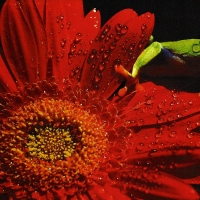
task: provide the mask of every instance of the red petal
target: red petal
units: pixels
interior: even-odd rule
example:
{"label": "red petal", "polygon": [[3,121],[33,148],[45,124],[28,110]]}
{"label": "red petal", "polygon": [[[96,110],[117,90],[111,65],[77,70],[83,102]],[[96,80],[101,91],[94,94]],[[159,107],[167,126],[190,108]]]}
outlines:
{"label": "red petal", "polygon": [[137,15],[134,11],[130,9],[126,9],[118,13],[107,22],[102,28],[100,32],[92,45],[91,49],[86,59],[82,75],[81,84],[83,88],[88,88],[92,90],[96,91],[96,96],[101,94],[107,99],[116,89],[121,83],[124,79],[123,77],[115,72],[115,66],[121,64],[129,71],[132,67],[134,62],[139,54],[147,43],[152,31],[154,22],[154,16],[149,13],[147,13],[139,17]]}
{"label": "red petal", "polygon": [[126,195],[121,192],[120,191],[120,190],[116,188],[111,186],[110,184],[107,184],[103,186],[98,185],[94,186],[90,191],[89,189],[89,193],[92,199],[103,199],[107,200],[112,199],[129,200],[130,200],[130,198],[126,196]]}
{"label": "red petal", "polygon": [[[150,82],[143,84],[144,90],[136,93],[136,94],[129,103],[127,101],[127,106],[123,108],[121,117],[125,120],[130,121],[130,126],[140,125],[147,125],[156,124],[160,125],[166,123],[171,123],[174,121],[179,121],[186,118],[193,114],[194,115],[198,115],[200,112],[200,96],[195,93],[180,92],[172,91],[168,90],[162,86],[157,86]],[[117,104],[120,110],[121,104],[126,103],[122,99],[122,103]]]}
{"label": "red petal", "polygon": [[10,92],[16,92],[18,91],[15,83],[8,70],[2,58],[2,56],[0,56],[0,64],[1,68],[0,79],[0,91],[3,90],[1,91]]}
{"label": "red petal", "polygon": [[45,12],[44,12],[45,10],[45,6],[46,0],[34,0],[39,12],[41,17],[44,22],[45,22],[46,18],[45,16]]}
{"label": "red petal", "polygon": [[79,23],[79,27],[77,29],[76,36],[75,34],[74,39],[71,45],[70,51],[68,55],[69,62],[68,62],[70,66],[70,73],[69,71],[71,81],[72,81],[74,86],[76,86],[80,80],[83,64],[85,60],[85,56],[87,53],[91,45],[93,40],[99,31],[100,29],[100,12],[98,11],[93,10]]}
{"label": "red petal", "polygon": [[72,0],[68,1],[64,1],[60,0],[56,2],[52,0],[48,0],[46,3],[46,25],[48,45],[48,57],[52,57],[53,69],[53,74],[60,82],[58,83],[63,84],[64,79],[68,78],[69,74],[68,55],[70,48],[71,43],[74,37],[74,33],[77,33],[76,30],[80,23],[83,19],[83,6],[81,0],[73,1]]}
{"label": "red petal", "polygon": [[[6,2],[2,10],[2,14],[1,27],[2,27],[1,38],[3,49],[10,68],[16,79],[19,85],[27,81],[31,83],[37,81],[37,77],[38,65],[41,64],[39,67],[39,72],[41,77],[44,77],[44,69],[46,61],[44,55],[46,47],[45,45],[41,44],[41,40],[39,43],[39,38],[45,37],[45,33],[43,27],[39,14],[35,5],[33,1],[24,2],[26,1],[21,2],[14,0],[6,1]],[[25,9],[24,5],[29,5]],[[29,14],[34,16],[30,17]]]}
{"label": "red petal", "polygon": [[177,179],[177,178],[161,172],[153,171],[144,171],[139,169],[135,169],[135,170],[128,172],[130,171],[124,171],[124,173],[111,173],[110,176],[116,183],[117,186],[123,189],[126,189],[128,195],[132,197],[137,196],[135,197],[140,197],[146,199],[180,199],[184,199],[197,200],[199,196],[195,190],[189,185],[186,184],[179,179]]}

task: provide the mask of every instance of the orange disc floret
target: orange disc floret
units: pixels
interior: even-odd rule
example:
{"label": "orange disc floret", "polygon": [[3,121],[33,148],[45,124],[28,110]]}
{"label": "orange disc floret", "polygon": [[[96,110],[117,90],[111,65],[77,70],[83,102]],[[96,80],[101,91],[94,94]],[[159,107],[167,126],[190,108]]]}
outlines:
{"label": "orange disc floret", "polygon": [[82,105],[71,101],[66,96],[62,99],[56,98],[52,98],[51,95],[45,97],[41,96],[33,101],[26,101],[14,111],[9,110],[11,115],[2,119],[0,134],[1,142],[0,152],[3,163],[0,167],[0,171],[6,172],[7,182],[9,176],[9,182],[12,183],[9,187],[13,188],[15,185],[28,188],[29,191],[36,190],[43,192],[55,188],[74,188],[79,187],[79,192],[85,190],[85,177],[99,167],[102,157],[105,153],[108,145],[108,139],[105,125],[99,115],[93,113],[89,105],[86,110]]}

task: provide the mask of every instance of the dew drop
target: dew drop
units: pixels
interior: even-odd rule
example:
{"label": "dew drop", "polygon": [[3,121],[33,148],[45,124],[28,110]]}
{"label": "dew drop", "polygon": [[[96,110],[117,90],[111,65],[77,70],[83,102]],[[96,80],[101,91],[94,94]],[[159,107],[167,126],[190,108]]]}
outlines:
{"label": "dew drop", "polygon": [[191,132],[186,136],[190,139],[192,139],[194,137],[194,133],[192,132]]}
{"label": "dew drop", "polygon": [[62,30],[64,28],[64,24],[62,23],[60,27],[61,27]]}
{"label": "dew drop", "polygon": [[146,30],[147,27],[146,24],[143,24],[141,27],[142,32],[143,31]]}
{"label": "dew drop", "polygon": [[77,33],[76,36],[75,40],[74,38],[74,43],[79,43],[81,41],[82,35],[81,33]]}
{"label": "dew drop", "polygon": [[122,35],[120,34],[122,33],[117,33],[114,39],[116,40],[114,41],[119,41]]}
{"label": "dew drop", "polygon": [[61,39],[60,43],[61,47],[64,47],[66,43],[66,39],[64,38],[62,39]]}
{"label": "dew drop", "polygon": [[174,138],[176,135],[176,131],[171,131],[169,135],[169,137]]}
{"label": "dew drop", "polygon": [[62,13],[60,16],[60,20],[63,20],[64,19],[64,15]]}
{"label": "dew drop", "polygon": [[70,75],[71,78],[75,76],[75,70],[73,70],[75,69],[71,70]]}
{"label": "dew drop", "polygon": [[200,122],[199,120],[196,124],[196,126],[198,126],[199,128],[200,124]]}
{"label": "dew drop", "polygon": [[109,31],[111,27],[110,25],[106,24],[105,27],[99,37],[100,40],[104,39]]}
{"label": "dew drop", "polygon": [[106,65],[104,62],[100,62],[102,63],[99,63],[98,69],[100,70],[98,71],[103,71],[105,69]]}
{"label": "dew drop", "polygon": [[172,115],[167,118],[167,119],[169,122],[174,120],[174,116]]}
{"label": "dew drop", "polygon": [[116,46],[116,44],[117,43],[114,42],[110,43],[110,48],[109,46],[110,50],[114,50]]}
{"label": "dew drop", "polygon": [[70,54],[72,54],[73,55],[76,50],[76,45],[72,44],[70,48]]}
{"label": "dew drop", "polygon": [[108,50],[106,50],[103,55],[103,59],[107,59],[110,53],[110,51]]}
{"label": "dew drop", "polygon": [[200,147],[200,141],[198,141],[197,143],[196,141],[196,146],[199,147]]}
{"label": "dew drop", "polygon": [[106,46],[102,45],[99,51],[99,52],[101,55],[104,51],[105,47]]}
{"label": "dew drop", "polygon": [[128,27],[127,26],[123,26],[121,30],[121,34],[123,34],[123,35],[127,33],[128,31]]}
{"label": "dew drop", "polygon": [[120,32],[122,28],[122,25],[121,24],[117,24],[115,27],[116,32]]}
{"label": "dew drop", "polygon": [[71,24],[69,21],[67,24],[67,28],[69,31]]}
{"label": "dew drop", "polygon": [[60,21],[60,16],[57,16],[56,21],[58,24]]}
{"label": "dew drop", "polygon": [[87,62],[89,64],[91,64],[94,60],[96,56],[97,52],[97,50],[96,49],[92,49],[88,57]]}
{"label": "dew drop", "polygon": [[144,124],[144,120],[143,119],[139,119],[137,122],[138,127],[139,126],[143,126]]}
{"label": "dew drop", "polygon": [[97,72],[95,75],[94,79],[95,83],[99,83],[102,78],[102,74]]}
{"label": "dew drop", "polygon": [[189,101],[188,104],[191,105],[194,103],[191,101]]}
{"label": "dew drop", "polygon": [[164,121],[163,118],[159,118],[157,121],[158,124],[164,123],[162,122]]}
{"label": "dew drop", "polygon": [[137,151],[142,151],[144,149],[144,145],[145,144],[141,143],[137,145],[136,148]]}

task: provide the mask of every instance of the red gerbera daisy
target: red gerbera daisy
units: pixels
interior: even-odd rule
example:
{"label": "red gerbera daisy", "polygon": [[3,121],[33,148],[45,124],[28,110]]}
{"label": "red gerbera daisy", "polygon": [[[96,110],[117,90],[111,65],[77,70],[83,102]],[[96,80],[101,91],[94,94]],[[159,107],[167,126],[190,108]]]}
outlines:
{"label": "red gerbera daisy", "polygon": [[154,16],[149,13],[138,16],[132,9],[125,9],[115,15],[100,30],[100,14],[97,10],[92,11],[84,18],[81,0],[60,0],[56,2],[52,0],[40,1],[7,0],[1,12],[1,41],[2,47],[0,61],[0,139],[1,143],[0,152],[0,192],[5,194],[10,199],[80,199],[88,200],[95,199],[182,199],[198,199],[198,194],[190,184],[198,184],[200,144],[199,134],[200,118],[200,98],[198,94],[193,94],[168,90],[161,86],[157,86],[150,82],[143,84],[144,91],[137,92],[131,86],[118,89],[124,80],[122,75],[118,73],[119,66],[123,65],[126,70],[130,70],[137,57],[146,45],[154,25]]}

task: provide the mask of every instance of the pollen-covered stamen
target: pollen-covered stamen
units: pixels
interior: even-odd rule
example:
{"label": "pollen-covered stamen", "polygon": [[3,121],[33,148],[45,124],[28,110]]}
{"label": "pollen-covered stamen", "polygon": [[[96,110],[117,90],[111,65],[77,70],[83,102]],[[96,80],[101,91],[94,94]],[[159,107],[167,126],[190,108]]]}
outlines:
{"label": "pollen-covered stamen", "polygon": [[[143,88],[139,83],[139,74],[136,76],[135,77],[130,73],[121,65],[116,65],[115,67],[115,71],[120,74],[126,78],[128,83],[127,82],[127,86],[129,83],[130,85],[134,84],[136,88],[137,91],[142,91],[143,89]],[[127,87],[125,87],[121,89],[118,93],[119,96],[121,97],[125,95],[127,91]]]}
{"label": "pollen-covered stamen", "polygon": [[64,159],[71,156],[75,150],[76,144],[73,140],[69,130],[62,128],[63,129],[51,127],[45,127],[44,129],[42,128],[35,128],[33,133],[28,135],[29,140],[26,144],[28,147],[29,153],[31,156],[46,160],[51,160],[53,161],[59,159]]}
{"label": "pollen-covered stamen", "polygon": [[108,144],[108,138],[105,126],[98,115],[90,113],[90,109],[85,109],[80,105],[67,100],[48,98],[40,98],[40,99],[27,103],[19,108],[9,117],[4,119],[0,133],[0,138],[2,142],[2,146],[0,148],[1,156],[3,163],[1,166],[3,171],[10,175],[11,181],[22,186],[24,185],[28,185],[36,190],[40,190],[45,191],[52,187],[60,188],[69,185],[76,187],[76,184],[81,184],[83,188],[79,190],[84,190],[86,182],[83,178],[97,169],[106,151]]}

